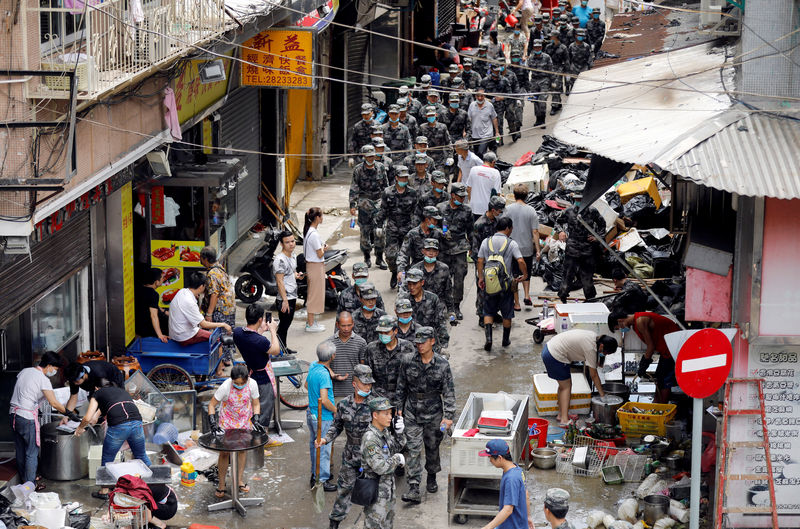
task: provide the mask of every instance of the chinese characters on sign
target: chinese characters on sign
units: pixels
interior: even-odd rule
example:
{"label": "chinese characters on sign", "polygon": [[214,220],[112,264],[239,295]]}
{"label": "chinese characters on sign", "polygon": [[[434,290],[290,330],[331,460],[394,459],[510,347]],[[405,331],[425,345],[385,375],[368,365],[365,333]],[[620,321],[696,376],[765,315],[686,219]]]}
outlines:
{"label": "chinese characters on sign", "polygon": [[306,29],[265,30],[243,44],[243,58],[246,63],[242,65],[241,84],[252,86],[268,86],[288,88],[314,88],[313,52],[314,46],[314,32]]}

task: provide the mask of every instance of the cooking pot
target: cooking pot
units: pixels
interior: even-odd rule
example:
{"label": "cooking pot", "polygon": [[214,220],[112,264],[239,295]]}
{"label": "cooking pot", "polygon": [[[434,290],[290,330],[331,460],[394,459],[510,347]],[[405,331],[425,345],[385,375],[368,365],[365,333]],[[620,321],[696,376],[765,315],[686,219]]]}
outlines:
{"label": "cooking pot", "polygon": [[626,384],[618,382],[608,382],[601,385],[606,394],[616,395],[623,399],[623,403],[629,401],[630,393],[631,393],[630,389]]}
{"label": "cooking pot", "polygon": [[616,395],[607,394],[605,397],[596,396],[591,399],[591,407],[594,418],[596,422],[613,425],[617,424],[617,417],[616,412],[624,403],[623,398]]}
{"label": "cooking pot", "polygon": [[39,466],[39,471],[45,478],[57,481],[70,481],[80,479],[88,475],[88,450],[92,433],[87,429],[85,433],[78,437],[71,433],[67,433],[56,430],[61,421],[54,421],[42,426],[40,432],[41,448]]}
{"label": "cooking pot", "polygon": [[[263,468],[265,459],[265,450],[264,446],[263,446],[247,451],[245,469],[250,471],[255,470],[260,470]],[[230,456],[235,457],[235,453]]]}
{"label": "cooking pot", "polygon": [[651,526],[654,525],[657,520],[668,515],[670,501],[668,497],[663,495],[648,495],[643,499],[644,507],[644,512],[643,514],[645,523]]}
{"label": "cooking pot", "polygon": [[532,461],[535,466],[540,469],[550,469],[556,466],[555,465],[557,454],[556,450],[549,448],[543,447],[534,449],[531,454]]}

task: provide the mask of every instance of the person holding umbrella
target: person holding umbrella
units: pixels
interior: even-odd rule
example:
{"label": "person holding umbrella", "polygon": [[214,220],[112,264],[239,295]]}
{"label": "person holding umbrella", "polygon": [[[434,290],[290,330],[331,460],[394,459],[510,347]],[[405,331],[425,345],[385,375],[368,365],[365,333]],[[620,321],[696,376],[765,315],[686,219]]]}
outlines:
{"label": "person holding umbrella", "polygon": [[[222,434],[225,430],[238,429],[252,429],[258,432],[265,432],[264,428],[261,423],[260,412],[259,390],[257,382],[249,377],[247,367],[242,364],[235,364],[231,370],[230,378],[217,389],[208,406],[208,417],[212,432],[216,434]],[[225,494],[225,480],[231,453],[220,451],[218,460],[219,476],[219,484],[215,492],[216,498],[223,498]],[[243,479],[243,473],[246,462],[246,451],[241,451],[237,454],[238,460],[238,481],[240,494],[248,493],[250,489],[247,483]],[[220,406],[219,420],[216,410],[218,403]]]}

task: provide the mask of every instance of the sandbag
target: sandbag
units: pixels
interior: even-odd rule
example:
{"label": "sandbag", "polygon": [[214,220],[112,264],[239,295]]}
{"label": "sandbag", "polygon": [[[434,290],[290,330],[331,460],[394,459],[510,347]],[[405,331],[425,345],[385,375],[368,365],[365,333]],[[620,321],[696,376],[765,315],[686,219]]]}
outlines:
{"label": "sandbag", "polygon": [[587,524],[590,529],[596,529],[603,524],[603,520],[607,513],[598,510],[594,510],[590,511],[587,517]]}
{"label": "sandbag", "polygon": [[611,529],[611,527],[615,521],[615,519],[612,515],[608,514],[606,514],[603,519],[603,525],[604,525],[606,529]]}
{"label": "sandbag", "polygon": [[632,529],[633,525],[629,522],[624,520],[616,520],[606,529]]}
{"label": "sandbag", "polygon": [[639,509],[638,501],[634,498],[626,498],[620,505],[617,512],[617,515],[619,519],[634,523],[637,521],[637,516]]}
{"label": "sandbag", "polygon": [[669,517],[662,517],[654,523],[653,529],[671,529],[677,522],[673,519]]}

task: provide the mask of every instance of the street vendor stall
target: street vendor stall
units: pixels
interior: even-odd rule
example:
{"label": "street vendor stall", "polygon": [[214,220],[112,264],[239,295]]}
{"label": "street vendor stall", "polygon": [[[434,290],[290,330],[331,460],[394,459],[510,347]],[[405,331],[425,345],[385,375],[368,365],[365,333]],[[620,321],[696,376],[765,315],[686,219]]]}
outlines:
{"label": "street vendor stall", "polygon": [[466,523],[469,515],[494,516],[498,511],[498,497],[502,470],[491,465],[487,458],[478,455],[489,439],[502,439],[508,443],[514,462],[519,463],[524,457],[528,434],[528,395],[500,393],[471,393],[453,429],[448,494],[448,514],[454,515],[457,523]]}

